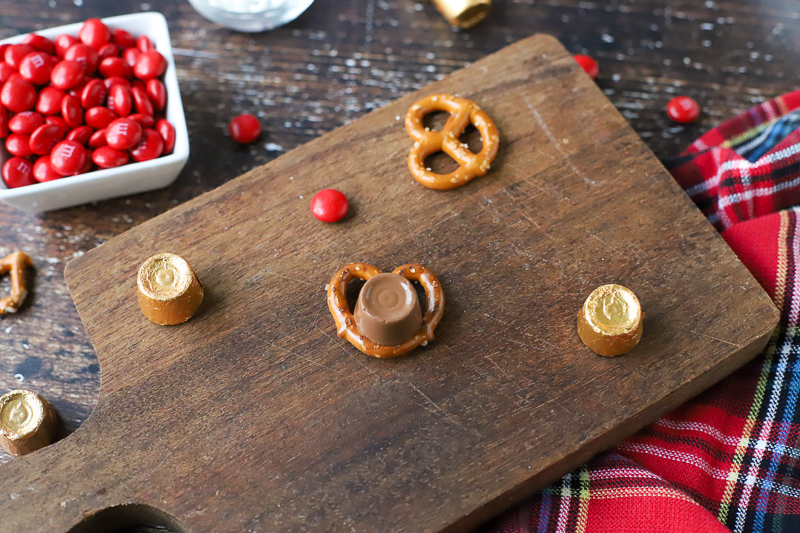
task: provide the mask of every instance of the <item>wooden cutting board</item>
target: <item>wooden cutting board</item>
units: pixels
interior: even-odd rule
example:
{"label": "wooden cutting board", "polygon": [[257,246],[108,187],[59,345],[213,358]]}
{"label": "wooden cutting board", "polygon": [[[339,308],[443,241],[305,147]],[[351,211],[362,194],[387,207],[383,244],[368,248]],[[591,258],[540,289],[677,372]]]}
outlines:
{"label": "wooden cutting board", "polygon": [[[461,531],[482,522],[614,444],[727,375],[762,350],[778,318],[773,303],[606,98],[553,37],[535,36],[505,49],[113,239],[69,264],[66,277],[77,307],[97,351],[102,375],[102,393],[92,416],[70,438],[0,468],[5,497],[0,497],[0,531],[82,531],[113,531],[83,520],[104,509],[129,502],[141,505],[99,513],[115,524],[171,516],[188,532],[399,531]],[[340,266],[362,260],[386,270],[407,262],[421,262],[440,276],[448,304],[435,341],[407,356],[386,361],[370,358],[338,338],[325,299],[325,286]],[[405,162],[411,143],[402,123],[407,110],[420,96],[446,91],[476,100],[495,121],[503,137],[500,152],[489,174],[453,191],[428,190],[412,180]],[[628,286],[639,296],[646,314],[643,341],[634,352],[614,359],[597,356],[582,345],[575,331],[576,313],[592,288],[611,281]],[[185,325],[161,328],[145,320],[136,304],[136,271],[144,259],[163,250],[185,256],[207,289],[201,312]],[[325,225],[312,217],[307,206],[314,193],[329,186],[342,190],[351,200],[351,213],[340,223]]]}

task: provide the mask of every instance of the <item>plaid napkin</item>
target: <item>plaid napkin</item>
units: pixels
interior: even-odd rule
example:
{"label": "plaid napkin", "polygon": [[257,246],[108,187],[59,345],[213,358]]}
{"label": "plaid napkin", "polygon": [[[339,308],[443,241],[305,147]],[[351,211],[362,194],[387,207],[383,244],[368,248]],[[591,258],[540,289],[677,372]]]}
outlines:
{"label": "plaid napkin", "polygon": [[523,504],[495,519],[486,530],[494,532],[647,532],[800,532],[800,329],[800,257],[800,208],[790,208],[800,202],[800,89],[756,107],[703,135],[670,165],[672,174],[771,296],[781,311],[781,320],[764,354],[709,390],[547,488]]}

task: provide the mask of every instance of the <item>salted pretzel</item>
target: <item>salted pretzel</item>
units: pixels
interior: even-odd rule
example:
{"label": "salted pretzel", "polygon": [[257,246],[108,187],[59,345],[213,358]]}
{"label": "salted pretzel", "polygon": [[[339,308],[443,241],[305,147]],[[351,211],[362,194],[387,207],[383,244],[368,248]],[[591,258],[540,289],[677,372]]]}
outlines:
{"label": "salted pretzel", "polygon": [[347,340],[365,354],[379,358],[388,358],[402,355],[417,347],[433,340],[435,330],[442,316],[444,309],[444,295],[441,284],[435,274],[424,266],[417,264],[406,264],[394,269],[392,273],[401,275],[410,281],[418,281],[422,286],[426,294],[427,308],[423,314],[421,327],[414,336],[402,344],[391,346],[374,343],[359,332],[354,318],[346,299],[346,289],[349,282],[356,278],[366,281],[383,271],[368,263],[351,263],[339,270],[333,277],[327,289],[327,302],[336,324],[338,336]]}
{"label": "salted pretzel", "polygon": [[[415,142],[408,158],[409,169],[416,180],[426,187],[441,190],[451,189],[463,185],[474,178],[486,174],[497,153],[499,145],[499,131],[489,116],[470,100],[446,94],[435,94],[426,97],[411,106],[407,114],[405,123],[407,131]],[[425,167],[425,159],[430,155],[440,151],[445,152],[460,165],[456,170],[448,174],[436,174]],[[458,139],[471,122],[480,132],[483,146],[478,155],[472,152]],[[437,111],[444,111],[451,114],[441,131],[426,131],[423,125],[423,118],[428,114]]]}
{"label": "salted pretzel", "polygon": [[22,251],[16,251],[0,260],[0,275],[10,271],[11,279],[11,290],[9,296],[0,300],[0,313],[13,313],[17,312],[28,294],[25,273],[27,268],[33,267],[33,263],[30,257]]}

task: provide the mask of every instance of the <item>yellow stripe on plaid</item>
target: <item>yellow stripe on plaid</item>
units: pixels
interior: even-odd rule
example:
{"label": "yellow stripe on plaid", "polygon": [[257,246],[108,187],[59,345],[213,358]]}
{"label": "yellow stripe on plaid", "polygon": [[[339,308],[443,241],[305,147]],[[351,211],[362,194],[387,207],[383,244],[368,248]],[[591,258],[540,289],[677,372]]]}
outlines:
{"label": "yellow stripe on plaid", "polygon": [[630,487],[626,488],[596,489],[592,493],[592,498],[596,500],[605,499],[618,499],[632,497],[654,497],[667,498],[684,501],[695,505],[700,506],[697,502],[686,494],[678,490],[665,487]]}
{"label": "yellow stripe on plaid", "polygon": [[[731,463],[731,468],[728,473],[726,486],[721,500],[718,517],[722,523],[726,523],[733,496],[745,455],[751,441],[753,428],[758,420],[757,416],[762,406],[767,385],[770,380],[770,369],[773,363],[778,332],[777,328],[773,334],[765,354],[765,360],[758,381],[753,401],[745,424]],[[782,303],[786,281],[788,260],[786,240],[789,223],[789,215],[785,210],[781,215],[781,222],[779,234],[778,269],[776,275],[776,289],[775,302],[780,307]],[[781,299],[777,298],[780,293]]]}
{"label": "yellow stripe on plaid", "polygon": [[579,495],[579,506],[577,520],[577,526],[576,533],[583,533],[586,529],[590,496],[590,477],[588,468],[585,464],[580,468],[579,475],[580,490]]}
{"label": "yellow stripe on plaid", "polygon": [[788,110],[785,105],[786,104],[779,103],[780,115],[751,128],[738,136],[725,140],[720,146],[727,149],[732,149],[749,141],[759,136],[767,129],[773,126],[777,122],[783,119],[785,114],[788,114]]}

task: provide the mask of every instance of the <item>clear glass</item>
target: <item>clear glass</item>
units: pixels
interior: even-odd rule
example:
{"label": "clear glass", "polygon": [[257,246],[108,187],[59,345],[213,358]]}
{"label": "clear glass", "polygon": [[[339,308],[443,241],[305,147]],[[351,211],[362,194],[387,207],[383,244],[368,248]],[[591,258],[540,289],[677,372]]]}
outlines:
{"label": "clear glass", "polygon": [[189,0],[192,6],[202,15],[212,21],[238,31],[249,32],[260,32],[280,26],[293,20],[301,14],[312,4],[314,0]]}

